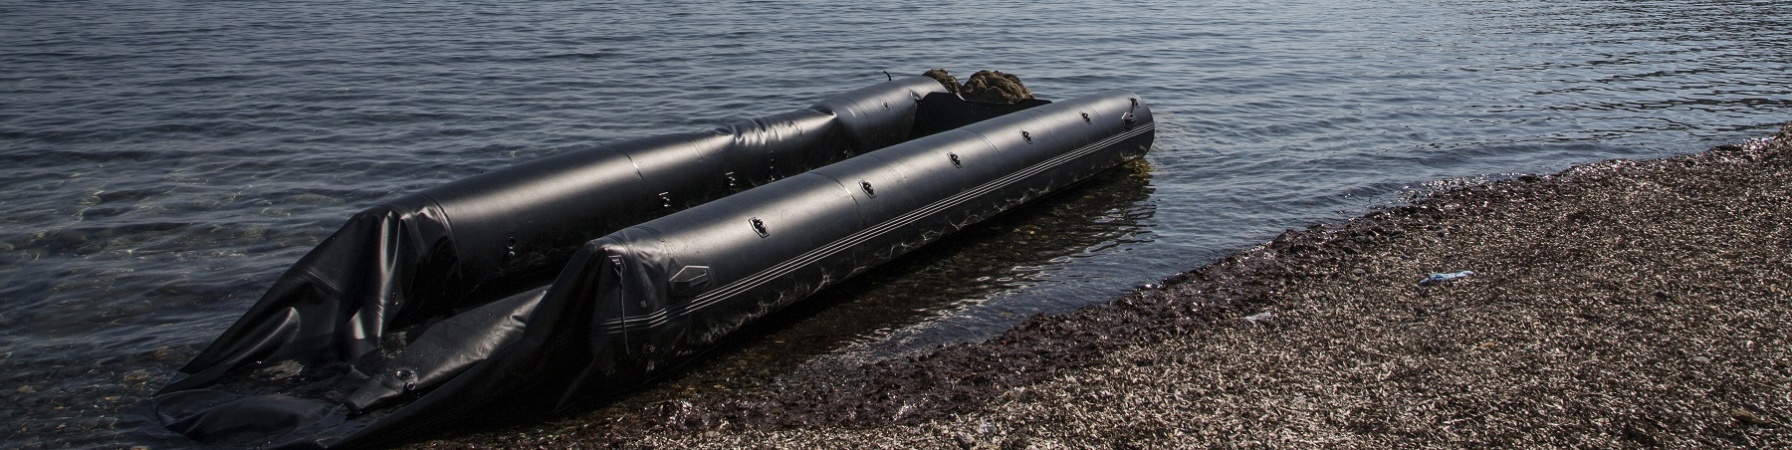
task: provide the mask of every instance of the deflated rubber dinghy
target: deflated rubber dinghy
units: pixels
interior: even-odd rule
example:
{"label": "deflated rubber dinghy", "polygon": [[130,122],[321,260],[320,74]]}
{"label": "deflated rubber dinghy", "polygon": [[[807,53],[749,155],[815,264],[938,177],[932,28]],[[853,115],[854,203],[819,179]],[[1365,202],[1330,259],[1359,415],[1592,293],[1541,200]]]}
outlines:
{"label": "deflated rubber dinghy", "polygon": [[648,382],[758,318],[965,226],[1144,155],[1155,137],[1149,109],[1131,92],[1110,91],[1054,103],[1030,99],[1014,105],[967,102],[927,77],[899,79],[838,96],[803,110],[745,122],[713,132],[655,137],[533,161],[451,183],[365,211],[291,268],[259,303],[181,371],[152,401],[167,427],[204,443],[327,449],[378,445],[437,433],[492,410],[558,411],[577,408]]}

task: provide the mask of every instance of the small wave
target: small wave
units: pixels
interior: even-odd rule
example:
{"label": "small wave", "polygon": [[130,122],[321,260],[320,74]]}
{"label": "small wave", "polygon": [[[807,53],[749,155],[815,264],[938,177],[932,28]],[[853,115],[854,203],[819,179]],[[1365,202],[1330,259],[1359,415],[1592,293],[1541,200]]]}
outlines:
{"label": "small wave", "polygon": [[259,75],[235,74],[227,75],[209,75],[169,80],[158,83],[150,84],[156,86],[186,86],[209,85],[243,81],[253,81],[265,78],[265,76]]}
{"label": "small wave", "polygon": [[65,254],[80,255],[93,254],[106,250],[115,239],[127,239],[133,241],[150,240],[150,236],[136,236],[142,235],[168,232],[190,226],[191,222],[152,221],[150,222],[129,222],[107,225],[69,227],[45,232],[38,238],[25,242],[24,246],[42,250],[51,255],[61,255]]}
{"label": "small wave", "polygon": [[563,59],[594,60],[612,58],[618,56],[618,53],[606,52],[581,52],[579,53],[567,53],[544,55],[542,59],[550,60]]}

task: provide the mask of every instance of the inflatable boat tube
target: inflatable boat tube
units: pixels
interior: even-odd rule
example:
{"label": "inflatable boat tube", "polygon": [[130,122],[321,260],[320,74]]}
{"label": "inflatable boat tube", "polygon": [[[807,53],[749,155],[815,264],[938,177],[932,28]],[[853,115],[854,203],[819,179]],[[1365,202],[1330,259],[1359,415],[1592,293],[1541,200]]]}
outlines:
{"label": "inflatable boat tube", "polygon": [[[668,368],[675,367],[741,327],[827,287],[997,213],[1071,185],[1144,154],[1154,140],[1154,124],[1135,94],[1111,91],[1027,110],[871,153],[619,231],[586,244],[538,301],[515,342],[408,407],[417,409],[436,408],[449,415],[479,398],[532,398],[543,408],[565,409],[646,382]],[[390,373],[428,371],[418,367],[388,367]],[[513,376],[520,373],[533,374],[525,385]]]}
{"label": "inflatable boat tube", "polygon": [[328,376],[312,376],[321,368],[303,365],[285,369],[300,386],[276,389],[211,386],[165,390],[156,400],[159,415],[170,428],[204,442],[308,448],[335,448],[380,444],[440,432],[484,412],[496,410],[567,410],[638,386],[683,363],[745,325],[820,290],[994,214],[1078,182],[1145,153],[1155,138],[1149,110],[1131,92],[1111,91],[1056,103],[989,109],[940,92],[924,96],[916,108],[955,111],[978,123],[956,127],[928,125],[917,119],[908,134],[933,134],[783,179],[608,234],[577,247],[550,286],[473,307],[428,325],[417,335],[393,339]]}

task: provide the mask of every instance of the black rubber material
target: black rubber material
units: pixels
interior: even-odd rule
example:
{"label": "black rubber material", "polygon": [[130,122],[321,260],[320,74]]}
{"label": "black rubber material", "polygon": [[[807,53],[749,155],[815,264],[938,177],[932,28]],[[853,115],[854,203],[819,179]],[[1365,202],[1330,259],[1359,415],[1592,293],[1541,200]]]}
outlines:
{"label": "black rubber material", "polygon": [[[828,107],[845,129],[876,129],[876,133],[844,132],[855,149],[916,135],[922,137],[769,183],[655,219],[621,200],[573,205],[553,177],[555,164],[528,163],[534,170],[504,170],[478,176],[525,188],[483,194],[471,179],[406,198],[434,200],[418,209],[376,208],[360,215],[334,238],[379,251],[379,259],[333,259],[327,242],[298,264],[277,287],[155,399],[158,412],[170,428],[201,441],[225,444],[329,448],[377,444],[437,433],[492,407],[567,410],[647,382],[751,322],[829,286],[998,212],[1057,190],[1146,153],[1154,138],[1150,111],[1131,92],[1111,91],[1056,103],[997,106],[965,102],[933,85],[900,80],[857,92],[878,91],[871,101]],[[453,270],[449,288],[429,298],[434,304],[372,302],[368,297],[314,295],[299,303],[268,307],[291,277],[317,286],[316,268],[368,264],[392,267],[392,261],[424,261],[388,277],[423,284],[426,270]],[[455,266],[434,266],[406,251],[471,248],[440,236],[506,244],[480,250],[531,256],[529,268],[564,261],[548,289],[529,291],[521,271],[506,271],[505,258],[458,258]],[[587,239],[590,228],[521,225],[535,222],[590,223],[598,218],[625,217],[645,221],[562,251],[563,232]],[[635,141],[668,154],[717,155],[697,139],[676,136]],[[383,339],[310,325],[305,312],[331,309],[352,330],[398,331]],[[667,170],[667,177],[710,187],[670,186],[623,192],[728,192],[703,176]],[[432,312],[414,326],[381,328],[404,320],[357,318],[350,310]],[[860,120],[884,109],[880,97],[910,96],[898,106],[923,113],[883,122]],[[278,387],[233,380],[269,373],[285,376]],[[513,284],[494,287],[464,281],[482,276]],[[620,208],[636,215],[608,215],[581,208]],[[518,229],[528,229],[531,242],[508,242]],[[471,231],[462,222],[466,216],[482,218]],[[629,153],[635,166],[654,159]],[[635,173],[612,170],[610,177],[636,177]],[[547,173],[549,181],[517,179]],[[784,175],[767,169],[761,181]],[[820,139],[809,132],[782,136]],[[803,111],[774,117],[811,116]],[[753,159],[729,159],[750,166]]]}
{"label": "black rubber material", "polygon": [[545,157],[449,183],[362,211],[288,270],[244,316],[189,363],[163,393],[198,386],[267,361],[301,358],[308,364],[352,361],[380,347],[387,332],[546,285],[583,242],[634,224],[907,139],[921,98],[945,89],[930,78],[914,77],[883,83],[830,98],[806,109],[745,121],[712,131],[651,137]]}

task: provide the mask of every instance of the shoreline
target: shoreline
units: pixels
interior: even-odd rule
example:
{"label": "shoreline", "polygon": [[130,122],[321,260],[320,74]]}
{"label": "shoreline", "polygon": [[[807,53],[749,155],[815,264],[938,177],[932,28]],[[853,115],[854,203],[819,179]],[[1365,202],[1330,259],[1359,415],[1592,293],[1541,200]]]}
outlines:
{"label": "shoreline", "polygon": [[[415,443],[411,448],[510,447],[668,447],[679,448],[798,447],[999,448],[1247,446],[1499,447],[1622,446],[1789,446],[1792,442],[1792,184],[1792,124],[1773,137],[1693,154],[1641,161],[1613,160],[1434,193],[1409,204],[1298,231],[1102,305],[1055,316],[1038,316],[990,341],[948,347],[921,357],[855,366],[809,364],[762,388],[698,393],[667,401],[620,401],[591,413],[537,425]],[[1427,274],[1474,271],[1454,281],[1420,285]]]}

